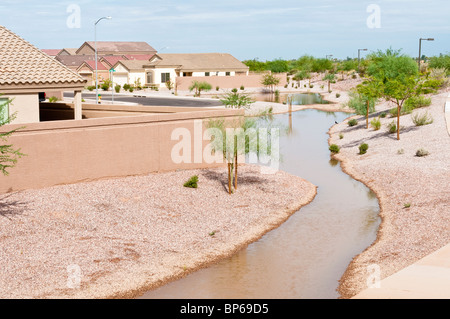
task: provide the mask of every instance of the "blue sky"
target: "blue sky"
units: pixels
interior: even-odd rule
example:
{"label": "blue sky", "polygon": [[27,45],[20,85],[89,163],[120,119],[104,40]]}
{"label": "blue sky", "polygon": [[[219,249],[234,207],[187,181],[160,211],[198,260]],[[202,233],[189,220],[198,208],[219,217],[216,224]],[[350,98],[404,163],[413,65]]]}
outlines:
{"label": "blue sky", "polygon": [[[277,58],[290,59],[306,54],[321,57],[332,55],[336,58],[357,57],[358,49],[367,48],[371,51],[392,47],[412,56],[418,56],[419,38],[435,38],[434,42],[422,42],[422,53],[426,55],[436,55],[450,52],[450,0],[393,0],[375,1],[341,0],[306,1],[300,0],[230,0],[224,1],[186,0],[144,1],[130,0],[112,1],[98,0],[62,1],[0,0],[0,24],[13,31],[41,49],[77,48],[85,41],[94,40],[94,23],[98,18],[110,15],[114,19],[101,21],[97,27],[97,39],[105,41],[145,41],[159,51],[166,53],[229,52],[240,60],[250,59],[269,60]],[[73,20],[74,11],[67,11],[74,6],[80,9],[79,20]],[[79,27],[72,21],[80,21]],[[73,24],[67,23],[70,18]]]}

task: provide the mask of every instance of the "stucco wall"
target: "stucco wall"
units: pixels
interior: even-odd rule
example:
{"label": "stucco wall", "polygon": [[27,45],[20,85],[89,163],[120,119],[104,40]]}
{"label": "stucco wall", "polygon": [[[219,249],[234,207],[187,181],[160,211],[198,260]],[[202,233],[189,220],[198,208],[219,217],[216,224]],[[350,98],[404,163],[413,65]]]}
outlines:
{"label": "stucco wall", "polygon": [[[259,75],[225,76],[213,76],[207,77],[203,76],[197,77],[177,77],[177,89],[182,91],[187,90],[193,81],[206,81],[212,85],[213,90],[218,86],[219,88],[224,89],[240,88],[240,86],[244,86],[246,88],[255,88],[264,86],[261,83],[263,75]],[[279,85],[277,86],[282,87],[287,84],[286,73],[283,73],[274,75],[280,79]]]}
{"label": "stucco wall", "polygon": [[16,119],[12,122],[13,124],[32,123],[39,122],[39,97],[37,93],[32,93],[28,94],[5,94],[0,97],[5,98],[13,99],[9,106],[9,112],[10,116],[16,112]]}
{"label": "stucco wall", "polygon": [[[235,116],[244,112],[237,110],[225,110],[203,109],[199,111],[190,111],[168,114],[159,114],[70,121],[59,121],[30,124],[24,129],[10,137],[8,141],[27,155],[19,160],[17,166],[11,169],[9,176],[0,175],[0,193],[65,184],[104,178],[146,174],[152,172],[215,166],[219,164],[194,163],[194,148],[191,155],[192,163],[175,163],[172,157],[172,148],[180,141],[171,139],[173,131],[177,128],[185,128],[190,132],[192,144],[195,132],[202,134],[202,129],[193,130],[196,122],[222,116]],[[202,151],[210,141],[203,141],[203,145],[198,149]],[[13,124],[1,128],[1,130],[15,128]]]}

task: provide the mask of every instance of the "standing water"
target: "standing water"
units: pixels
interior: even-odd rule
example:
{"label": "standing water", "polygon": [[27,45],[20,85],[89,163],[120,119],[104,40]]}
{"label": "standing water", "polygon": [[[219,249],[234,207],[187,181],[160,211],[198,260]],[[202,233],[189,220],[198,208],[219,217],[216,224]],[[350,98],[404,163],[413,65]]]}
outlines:
{"label": "standing water", "polygon": [[330,113],[313,110],[304,110],[291,114],[275,115],[273,119],[286,125],[292,124],[292,129],[289,134],[280,138],[280,152],[283,158],[279,169],[303,178],[318,186],[316,197],[310,204],[302,208],[277,229],[273,230],[232,257],[205,269],[200,270],[184,278],[144,294],[141,298],[183,298],[228,299],[313,298],[338,298],[338,282],[354,256],[360,253],[374,241],[380,221],[378,214],[379,208],[375,194],[362,184],[343,173],[338,162],[331,160],[328,148],[328,130],[335,122],[344,120],[349,115],[344,113]]}

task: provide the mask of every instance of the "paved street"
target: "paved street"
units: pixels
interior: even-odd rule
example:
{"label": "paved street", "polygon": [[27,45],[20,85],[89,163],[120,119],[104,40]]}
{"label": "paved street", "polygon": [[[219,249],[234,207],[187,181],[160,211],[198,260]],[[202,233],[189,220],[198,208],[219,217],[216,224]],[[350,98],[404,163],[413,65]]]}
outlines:
{"label": "paved street", "polygon": [[[135,97],[132,95],[127,96],[123,95],[114,95],[114,101],[122,102],[126,102],[137,103],[142,105],[153,106],[168,106],[191,107],[203,107],[222,106],[221,102],[207,99],[178,98],[172,97]],[[103,101],[111,101],[112,97],[111,93],[106,93],[106,94],[102,92],[101,95]],[[83,93],[82,96],[83,99],[95,99],[95,93]],[[65,92],[63,97],[73,98],[73,93]]]}

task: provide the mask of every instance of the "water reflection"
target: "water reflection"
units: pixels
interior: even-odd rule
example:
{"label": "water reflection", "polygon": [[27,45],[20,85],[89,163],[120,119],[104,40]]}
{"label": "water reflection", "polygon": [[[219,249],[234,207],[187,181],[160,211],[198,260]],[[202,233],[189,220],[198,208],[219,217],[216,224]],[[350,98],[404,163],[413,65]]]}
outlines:
{"label": "water reflection", "polygon": [[270,102],[283,103],[288,104],[289,96],[292,96],[292,105],[301,105],[324,104],[329,104],[330,102],[323,99],[323,97],[318,93],[297,93],[293,94],[283,93],[260,93],[258,94],[250,94],[251,97],[256,101]]}
{"label": "water reflection", "polygon": [[142,298],[335,298],[339,297],[337,292],[338,282],[352,258],[370,245],[376,239],[376,233],[380,220],[378,216],[379,209],[377,200],[365,186],[342,172],[339,161],[331,161],[327,143],[328,137],[326,133],[335,120],[342,121],[349,115],[337,112],[333,118],[324,112],[313,110],[305,110],[289,114],[274,115],[274,120],[283,123],[292,123],[292,131],[299,133],[282,135],[280,141],[280,151],[283,156],[280,169],[306,179],[318,186],[318,192],[314,201],[293,215],[283,224],[232,257],[206,269],[193,273],[185,278],[145,294]]}

